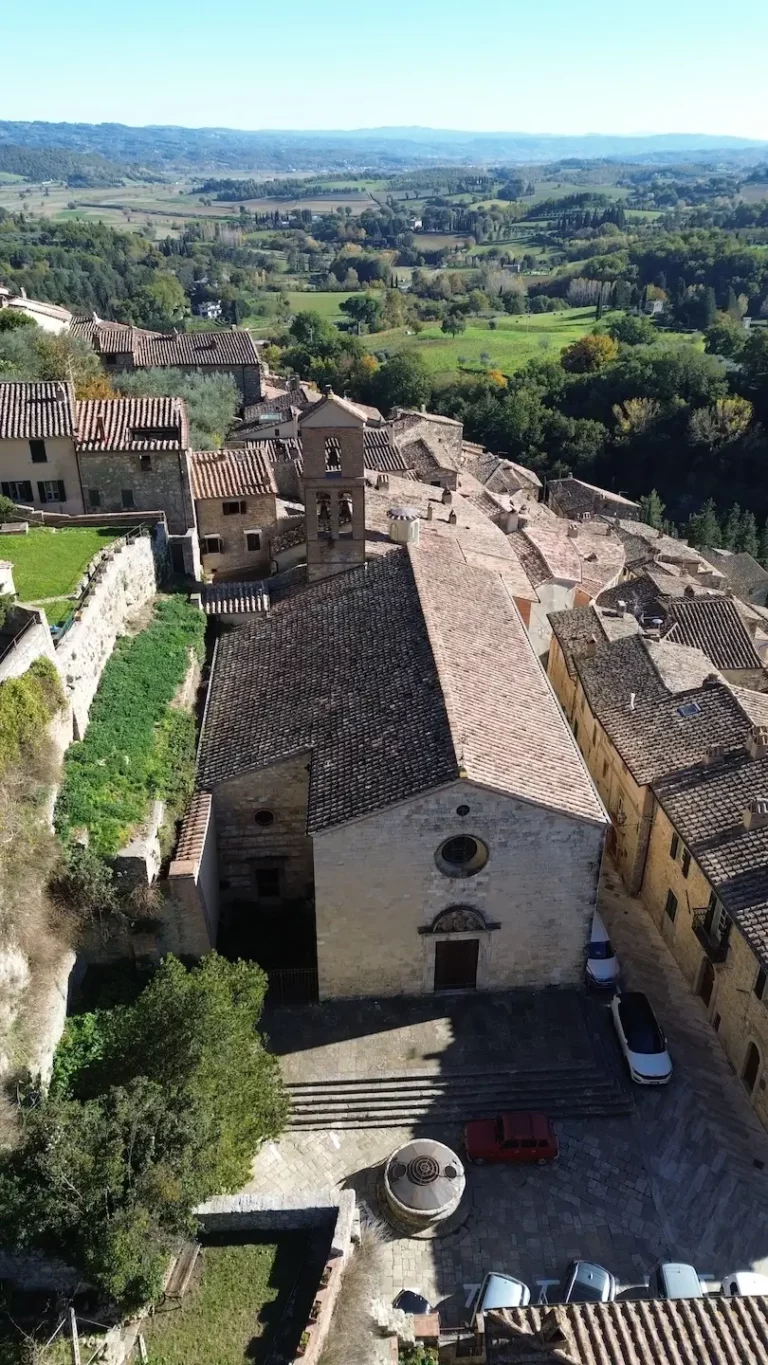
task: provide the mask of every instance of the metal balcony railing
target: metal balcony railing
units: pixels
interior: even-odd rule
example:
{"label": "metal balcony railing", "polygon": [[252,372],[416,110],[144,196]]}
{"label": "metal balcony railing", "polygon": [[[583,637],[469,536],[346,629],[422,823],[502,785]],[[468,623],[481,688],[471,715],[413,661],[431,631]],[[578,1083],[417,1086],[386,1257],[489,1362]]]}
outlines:
{"label": "metal balcony railing", "polygon": [[703,948],[710,962],[714,964],[720,964],[725,961],[728,953],[731,924],[729,920],[723,931],[718,934],[713,927],[713,914],[711,910],[706,908],[693,911],[693,930],[696,937]]}

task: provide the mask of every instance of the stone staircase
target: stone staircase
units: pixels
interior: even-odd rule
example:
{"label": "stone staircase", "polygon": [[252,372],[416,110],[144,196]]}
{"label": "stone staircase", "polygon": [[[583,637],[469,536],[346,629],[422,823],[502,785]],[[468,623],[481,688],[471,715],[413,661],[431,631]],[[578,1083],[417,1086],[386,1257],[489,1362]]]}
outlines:
{"label": "stone staircase", "polygon": [[377,1128],[459,1123],[474,1118],[490,1117],[502,1110],[540,1110],[554,1117],[584,1117],[626,1115],[632,1111],[632,1098],[612,1066],[600,1067],[596,1062],[575,1062],[543,1068],[427,1071],[408,1070],[371,1076],[355,1075],[289,1083],[287,1087],[292,1107],[290,1126],[294,1129],[312,1130]]}

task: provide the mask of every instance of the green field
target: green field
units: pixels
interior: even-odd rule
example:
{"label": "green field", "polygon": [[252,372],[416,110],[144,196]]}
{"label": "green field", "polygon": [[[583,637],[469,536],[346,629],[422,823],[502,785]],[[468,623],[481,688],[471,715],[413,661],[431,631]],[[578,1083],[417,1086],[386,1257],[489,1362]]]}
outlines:
{"label": "green field", "polygon": [[56,530],[39,527],[31,529],[25,536],[3,536],[0,540],[0,557],[14,564],[14,581],[19,598],[24,602],[38,603],[46,599],[56,599],[51,615],[60,619],[64,613],[60,600],[74,590],[91,559],[116,538],[115,533],[97,528],[77,528]]}
{"label": "green field", "polygon": [[487,319],[474,319],[468,322],[465,332],[455,337],[443,334],[438,324],[426,328],[418,335],[409,335],[402,329],[370,334],[364,338],[365,345],[374,352],[384,351],[391,353],[406,348],[420,352],[431,374],[447,376],[461,367],[481,369],[487,362],[481,361],[481,353],[490,356],[490,368],[498,368],[506,374],[520,368],[530,359],[548,355],[557,356],[564,347],[595,327],[595,308],[589,307],[555,313],[498,317],[496,330],[491,330]]}
{"label": "green field", "polygon": [[316,312],[326,319],[335,322],[341,320],[344,316],[339,305],[350,296],[350,292],[318,291],[294,291],[287,294],[292,312],[308,311]]}

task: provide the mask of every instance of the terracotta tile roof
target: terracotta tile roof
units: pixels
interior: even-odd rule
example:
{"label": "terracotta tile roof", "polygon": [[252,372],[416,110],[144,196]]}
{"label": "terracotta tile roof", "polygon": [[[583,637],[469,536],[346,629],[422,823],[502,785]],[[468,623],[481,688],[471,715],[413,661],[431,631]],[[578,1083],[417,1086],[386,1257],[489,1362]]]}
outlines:
{"label": "terracotta tile roof", "polygon": [[654,783],[654,793],[726,909],[763,963],[768,964],[768,827],[746,829],[742,816],[753,798],[768,798],[768,757],[751,758],[742,743],[739,748],[734,742],[731,752],[713,762],[671,775]]}
{"label": "terracotta tile roof", "polygon": [[185,405],[182,399],[174,397],[130,397],[111,399],[79,400],[76,405],[78,450],[87,451],[139,451],[187,449],[189,445],[188,425]]}
{"label": "terracotta tile roof", "polygon": [[197,862],[201,858],[210,817],[212,800],[210,794],[203,792],[196,792],[193,796],[184,818],[174,857],[174,862]]}
{"label": "terracotta tile roof", "polygon": [[762,1296],[734,1297],[709,1294],[698,1300],[643,1300],[536,1307],[486,1314],[486,1333],[503,1344],[492,1355],[513,1365],[768,1365],[768,1299]]}
{"label": "terracotta tile roof", "polygon": [[250,331],[238,329],[230,331],[210,331],[170,334],[143,334],[139,336],[133,351],[133,363],[138,368],[157,367],[260,366],[258,350]]}
{"label": "terracotta tile roof", "polygon": [[251,495],[276,494],[277,490],[270,451],[261,448],[273,444],[265,442],[237,449],[193,452],[190,459],[193,497],[197,499],[223,499]]}
{"label": "terracotta tile roof", "polygon": [[670,605],[665,624],[665,638],[681,643],[701,648],[710,658],[717,668],[731,670],[762,669],[762,661],[733,601],[724,597],[676,600]]}
{"label": "terracotta tile roof", "polygon": [[406,473],[408,468],[407,462],[393,441],[390,432],[386,427],[372,428],[366,428],[363,434],[364,448],[364,458],[366,467],[381,472]]}
{"label": "terracotta tile roof", "polygon": [[451,544],[427,529],[418,547],[407,547],[438,670],[460,765],[470,780],[520,799],[583,819],[604,823],[604,810],[576,744],[538,661],[504,579],[497,571],[463,562],[451,552]]}
{"label": "terracotta tile roof", "polygon": [[302,545],[306,539],[305,523],[303,517],[301,521],[280,531],[270,539],[270,547],[273,554],[277,554],[289,549]]}
{"label": "terracotta tile roof", "polygon": [[205,615],[238,614],[248,614],[268,611],[270,606],[268,585],[262,582],[218,582],[203,586],[201,593],[202,605]]}
{"label": "terracotta tile roof", "polygon": [[306,751],[311,758],[308,810],[309,832],[327,828],[458,777],[458,765],[442,694],[408,559],[403,552],[380,557],[360,568],[306,588],[302,593],[276,605],[265,621],[245,626],[220,639],[212,673],[200,747],[199,783],[208,788],[232,776]]}
{"label": "terracotta tile roof", "polygon": [[[687,657],[651,653],[651,643],[636,635],[599,644],[591,657],[576,657],[575,666],[591,710],[605,730],[638,785],[647,785],[667,774],[704,762],[711,745],[720,743],[741,744],[750,724],[732,693],[722,681],[706,685],[700,681],[710,662],[697,651],[685,650]],[[700,680],[690,687],[691,678]],[[668,684],[681,684],[673,689]]]}
{"label": "terracotta tile roof", "polygon": [[308,822],[310,831],[334,825],[453,780],[460,775],[504,793],[582,819],[604,824],[605,814],[585,766],[532,649],[504,578],[496,569],[466,561],[453,537],[444,537],[438,527],[425,527],[420,547],[395,547],[358,569],[313,586],[274,607],[266,622],[244,628],[220,642],[211,681],[200,753],[200,784],[206,788],[237,774],[307,750],[312,754]]}
{"label": "terracotta tile roof", "polygon": [[747,715],[755,725],[768,726],[768,693],[757,692],[749,689],[729,684],[731,691]]}
{"label": "terracotta tile roof", "polygon": [[547,486],[547,497],[555,500],[558,507],[564,515],[578,517],[586,513],[597,516],[617,512],[626,518],[633,509],[639,513],[639,504],[623,496],[587,483],[572,476],[566,478],[550,480]]}
{"label": "terracotta tile roof", "polygon": [[73,436],[76,428],[74,390],[71,384],[57,381],[31,382],[0,381],[0,439],[45,439],[60,436]]}
{"label": "terracotta tile roof", "polygon": [[718,549],[706,549],[701,552],[705,559],[724,574],[728,586],[735,596],[745,601],[763,605],[768,601],[768,571],[759,564],[748,552],[734,552]]}

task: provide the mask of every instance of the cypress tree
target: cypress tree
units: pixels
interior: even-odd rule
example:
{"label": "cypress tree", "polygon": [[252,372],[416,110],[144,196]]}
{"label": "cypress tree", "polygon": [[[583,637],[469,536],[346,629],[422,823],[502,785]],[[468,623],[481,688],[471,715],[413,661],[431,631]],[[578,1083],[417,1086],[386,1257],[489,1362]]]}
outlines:
{"label": "cypress tree", "polygon": [[733,551],[739,548],[739,542],[742,520],[741,508],[735,503],[730,509],[723,528],[722,543],[724,548]]}
{"label": "cypress tree", "polygon": [[749,511],[745,511],[742,517],[739,532],[737,547],[739,551],[747,552],[757,559],[759,548],[756,520],[754,514]]}

